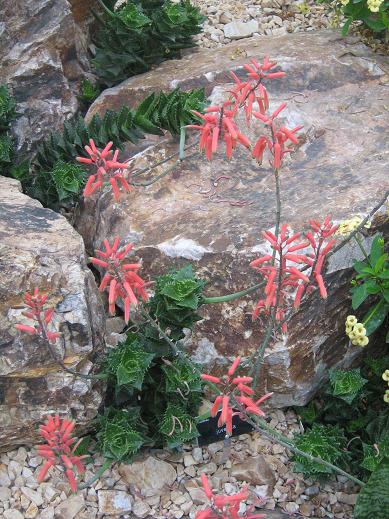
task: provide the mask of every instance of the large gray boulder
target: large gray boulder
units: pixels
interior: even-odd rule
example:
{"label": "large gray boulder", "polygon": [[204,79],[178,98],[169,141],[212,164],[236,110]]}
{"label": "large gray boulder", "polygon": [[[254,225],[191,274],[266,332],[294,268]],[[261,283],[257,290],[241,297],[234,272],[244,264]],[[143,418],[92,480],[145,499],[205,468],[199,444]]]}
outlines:
{"label": "large gray boulder", "polygon": [[20,115],[13,126],[18,142],[18,149],[25,152],[34,148],[36,144],[50,133],[61,128],[64,121],[74,114],[78,107],[77,94],[79,81],[89,70],[87,55],[87,47],[89,43],[88,29],[91,19],[90,7],[97,4],[95,0],[45,0],[2,0],[0,7],[0,83],[9,84],[18,104],[18,111]]}
{"label": "large gray boulder", "polygon": [[[295,230],[305,228],[310,218],[322,219],[329,213],[338,221],[369,212],[389,186],[389,155],[387,146],[389,115],[385,107],[389,92],[389,59],[373,54],[368,48],[352,39],[344,40],[333,30],[276,37],[252,38],[217,49],[202,50],[179,61],[166,62],[155,70],[129,80],[103,93],[90,109],[88,117],[125,104],[135,104],[147,94],[161,89],[205,87],[212,103],[219,103],[231,85],[229,70],[242,74],[242,64],[254,57],[261,61],[265,54],[276,60],[288,74],[285,79],[273,81],[268,87],[274,108],[284,99],[289,105],[283,113],[286,125],[290,128],[303,123],[302,142],[281,173],[283,220]],[[136,254],[144,259],[143,276],[161,273],[172,267],[192,262],[198,274],[208,282],[207,295],[217,295],[240,290],[259,282],[259,278],[248,263],[260,254],[264,244],[261,232],[274,226],[275,216],[274,178],[266,162],[260,169],[241,147],[229,163],[220,153],[211,164],[198,156],[185,161],[172,175],[146,188],[138,188],[114,204],[110,192],[88,200],[81,212],[77,226],[89,248],[100,247],[103,238],[119,235],[136,243]],[[275,340],[265,355],[265,368],[261,390],[275,391],[272,403],[279,406],[306,403],[327,377],[329,368],[348,366],[361,354],[362,349],[349,345],[344,334],[344,320],[350,312],[349,283],[352,276],[352,259],[358,253],[350,247],[331,258],[326,278],[329,289],[329,299],[321,300],[314,294],[291,321],[287,338]],[[205,364],[206,369],[220,369],[236,355],[249,356],[260,342],[263,328],[262,322],[252,322],[251,313],[257,294],[238,301],[202,307],[203,321],[197,324],[194,336],[187,342],[194,359]],[[166,137],[156,142],[151,140],[136,149],[135,165],[143,166],[151,164],[175,151],[178,145]],[[251,203],[240,208],[233,204],[237,198]],[[260,125],[252,124],[251,135],[258,135]],[[200,192],[215,189],[216,196],[208,197]],[[213,180],[222,175],[227,177],[214,187]]]}
{"label": "large gray boulder", "polygon": [[102,399],[102,383],[76,377],[66,372],[52,359],[46,346],[38,342],[35,337],[21,333],[14,328],[17,322],[26,322],[22,316],[24,293],[38,287],[41,292],[50,294],[49,302],[56,308],[55,324],[63,336],[57,341],[56,354],[64,360],[67,367],[86,374],[92,372],[96,358],[103,348],[104,313],[93,276],[86,264],[83,240],[64,218],[23,194],[18,181],[0,176],[0,442],[0,450],[7,450],[22,444],[34,444],[37,440],[37,428],[51,414],[59,414],[63,417],[73,418],[85,429],[96,414]]}

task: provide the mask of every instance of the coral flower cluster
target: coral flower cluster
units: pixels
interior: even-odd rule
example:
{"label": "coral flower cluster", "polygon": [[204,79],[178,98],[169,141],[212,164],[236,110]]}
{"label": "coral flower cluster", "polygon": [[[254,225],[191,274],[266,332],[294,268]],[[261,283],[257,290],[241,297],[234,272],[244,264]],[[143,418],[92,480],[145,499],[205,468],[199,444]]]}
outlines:
{"label": "coral flower cluster", "polygon": [[346,334],[350,339],[353,345],[361,346],[365,346],[370,342],[366,334],[366,329],[363,324],[364,323],[359,323],[356,317],[352,315],[349,315],[346,320],[345,327]]}
{"label": "coral flower cluster", "polygon": [[[250,265],[262,275],[266,282],[263,296],[256,305],[253,312],[253,319],[257,318],[261,312],[268,313],[271,308],[275,310],[275,320],[281,323],[282,332],[286,332],[286,312],[289,306],[290,293],[294,293],[294,308],[298,309],[305,293],[312,291],[316,283],[323,298],[327,298],[327,292],[322,275],[322,271],[326,257],[334,245],[335,241],[332,237],[338,227],[332,225],[330,216],[327,216],[322,224],[314,220],[309,221],[311,230],[303,235],[299,233],[291,234],[286,224],[282,225],[278,237],[270,231],[264,231],[263,235],[272,250],[272,254],[267,254],[251,262]],[[302,265],[305,270],[310,269],[309,276],[295,265]],[[299,240],[303,237],[304,241]]]}
{"label": "coral flower cluster", "polygon": [[37,478],[38,482],[42,482],[45,478],[50,468],[56,464],[63,467],[73,493],[77,491],[77,482],[75,473],[76,471],[80,474],[84,473],[85,471],[82,461],[88,455],[80,456],[74,454],[81,440],[77,441],[77,438],[72,437],[73,430],[75,426],[75,422],[65,419],[61,420],[58,415],[54,417],[50,416],[47,421],[40,429],[40,434],[47,443],[37,446],[38,452],[46,461],[41,470]]}
{"label": "coral flower cluster", "polygon": [[39,289],[35,288],[33,294],[26,293],[24,296],[24,302],[29,309],[21,313],[32,321],[31,325],[21,324],[15,324],[17,329],[25,333],[32,335],[36,335],[48,341],[49,343],[54,344],[61,333],[48,330],[48,326],[52,321],[54,313],[54,308],[44,309],[48,296],[39,293]]}
{"label": "coral flower cluster", "polygon": [[226,425],[226,431],[227,435],[232,435],[232,421],[234,414],[241,414],[241,411],[234,411],[233,406],[234,400],[240,404],[246,413],[250,413],[262,417],[266,414],[260,409],[259,405],[270,397],[274,393],[269,393],[255,401],[252,398],[254,391],[250,386],[251,382],[253,381],[252,377],[244,376],[233,377],[241,361],[241,357],[237,357],[228,370],[227,375],[220,377],[204,374],[200,375],[202,379],[217,385],[221,394],[216,397],[211,410],[211,417],[215,417],[221,408],[221,412],[218,422],[219,427]]}
{"label": "coral flower cluster", "polygon": [[107,239],[103,241],[104,251],[98,250],[94,251],[99,258],[92,257],[90,260],[94,265],[107,269],[99,287],[100,292],[108,289],[109,295],[109,311],[111,315],[115,315],[115,304],[118,299],[122,299],[124,306],[124,314],[126,323],[129,322],[131,305],[136,306],[139,298],[146,300],[149,298],[145,288],[150,284],[142,279],[137,273],[141,267],[141,263],[129,263],[126,257],[129,252],[133,247],[132,242],[119,249],[120,237],[116,237],[111,246]]}
{"label": "coral flower cluster", "polygon": [[254,507],[248,507],[244,513],[240,513],[241,506],[247,499],[249,494],[246,486],[237,494],[229,496],[219,496],[214,494],[212,490],[205,474],[201,474],[201,479],[204,491],[211,504],[210,508],[197,512],[195,519],[261,519],[267,517],[263,514],[255,514],[251,513]]}
{"label": "coral flower cluster", "polygon": [[110,142],[100,151],[95,145],[93,139],[89,139],[89,145],[84,146],[89,157],[77,157],[76,160],[81,163],[95,166],[96,172],[90,175],[83,192],[85,198],[90,196],[98,189],[102,187],[106,178],[108,179],[113,191],[115,200],[119,200],[120,196],[120,191],[119,186],[129,192],[131,188],[127,180],[124,176],[124,171],[129,169],[129,164],[118,162],[119,149],[114,152],[110,149],[114,143]]}
{"label": "coral flower cluster", "polygon": [[[200,124],[190,125],[186,127],[198,130],[201,134],[199,144],[200,150],[204,151],[207,159],[211,160],[218,147],[220,140],[224,140],[226,148],[226,155],[229,160],[238,142],[247,148],[252,149],[252,156],[261,163],[264,153],[267,148],[273,157],[271,163],[277,169],[281,167],[282,159],[285,154],[292,152],[293,148],[287,148],[285,144],[289,141],[293,144],[299,144],[295,133],[300,130],[301,126],[289,130],[285,126],[277,127],[274,121],[287,105],[283,102],[273,113],[266,115],[269,105],[268,95],[262,80],[284,77],[285,73],[281,71],[271,72],[278,62],[270,62],[267,56],[260,65],[256,60],[252,59],[250,64],[244,64],[249,79],[243,82],[234,72],[230,73],[236,84],[230,92],[230,98],[220,106],[212,106],[205,109],[204,114],[193,112],[204,121]],[[235,119],[242,107],[246,116],[247,124],[253,115],[267,125],[270,130],[270,136],[261,135],[253,147],[248,138],[239,131]],[[253,111],[254,103],[258,105],[260,111]]]}

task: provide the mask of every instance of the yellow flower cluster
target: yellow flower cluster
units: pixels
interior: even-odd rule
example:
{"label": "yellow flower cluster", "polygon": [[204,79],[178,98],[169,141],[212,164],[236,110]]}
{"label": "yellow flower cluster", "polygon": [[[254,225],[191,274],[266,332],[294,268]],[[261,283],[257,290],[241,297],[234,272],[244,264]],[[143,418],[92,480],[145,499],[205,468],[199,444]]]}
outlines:
{"label": "yellow flower cluster", "polygon": [[349,0],[340,0],[341,4],[344,6],[346,6],[349,2]]}
{"label": "yellow flower cluster", "polygon": [[[355,216],[351,218],[340,223],[337,230],[335,234],[341,236],[347,236],[352,232],[360,225],[363,220],[360,216]],[[371,224],[372,223],[368,222],[363,226],[366,228],[370,228]]]}
{"label": "yellow flower cluster", "polygon": [[[389,369],[387,369],[382,375],[383,380],[387,382],[388,382],[388,386],[389,384]],[[386,403],[389,403],[389,389],[387,390],[386,390],[383,398]]]}
{"label": "yellow flower cluster", "polygon": [[346,334],[350,339],[353,345],[365,346],[369,343],[369,339],[366,335],[366,330],[363,324],[358,322],[356,317],[352,315],[349,315],[346,320]]}
{"label": "yellow flower cluster", "polygon": [[380,8],[380,6],[383,2],[383,0],[367,0],[367,5],[368,9],[372,12],[378,12]]}

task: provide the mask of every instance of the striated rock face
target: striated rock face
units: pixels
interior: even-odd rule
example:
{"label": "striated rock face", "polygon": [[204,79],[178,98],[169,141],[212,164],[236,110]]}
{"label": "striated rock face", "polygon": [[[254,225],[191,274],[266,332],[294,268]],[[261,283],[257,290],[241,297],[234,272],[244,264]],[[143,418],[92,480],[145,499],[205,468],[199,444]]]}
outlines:
{"label": "striated rock face", "polygon": [[93,362],[102,348],[102,336],[104,329],[104,316],[93,275],[86,266],[84,246],[81,238],[61,215],[42,207],[40,203],[22,194],[19,181],[0,177],[0,450],[7,450],[21,444],[34,444],[37,440],[37,426],[50,414],[55,413],[75,419],[79,425],[86,426],[96,414],[102,398],[102,387],[100,383],[75,377],[65,372],[51,357],[46,346],[34,337],[18,332],[15,328],[16,322],[26,322],[21,314],[24,308],[23,299],[24,293],[37,287],[44,293],[50,293],[49,302],[56,307],[55,323],[62,336],[57,342],[56,353],[68,367],[87,374],[93,370]]}
{"label": "striated rock face", "polygon": [[[267,54],[278,61],[289,76],[268,85],[273,109],[285,100],[288,104],[283,120],[289,128],[303,123],[302,143],[282,171],[283,220],[294,230],[301,230],[310,218],[323,219],[329,212],[337,222],[356,214],[364,215],[375,206],[389,186],[387,138],[389,127],[389,117],[383,106],[388,96],[388,59],[372,54],[365,46],[341,39],[337,33],[324,31],[273,38],[252,38],[213,51],[201,51],[180,61],[166,62],[156,70],[129,80],[103,93],[90,109],[89,116],[128,103],[135,103],[152,91],[180,86],[185,89],[204,86],[213,104],[221,101],[225,91],[231,87],[228,71],[232,69],[243,76],[241,67],[251,56],[260,60]],[[248,263],[265,250],[261,232],[274,227],[275,213],[274,178],[266,162],[260,169],[241,147],[229,163],[221,154],[210,164],[198,156],[186,160],[174,174],[146,188],[139,188],[114,204],[110,193],[103,194],[97,202],[89,199],[81,213],[78,227],[89,248],[100,247],[103,238],[118,235],[135,242],[138,255],[144,259],[143,275],[161,273],[172,267],[192,262],[198,274],[208,282],[207,295],[219,295],[243,289],[260,281]],[[352,260],[359,253],[349,247],[332,257],[326,277],[330,298],[321,301],[315,294],[292,320],[287,339],[276,341],[266,354],[261,391],[274,391],[273,405],[305,404],[327,376],[329,367],[349,366],[362,350],[347,344],[344,335],[344,319],[350,311],[349,288]],[[261,341],[262,323],[250,321],[255,294],[239,301],[202,307],[204,320],[196,325],[196,334],[186,342],[194,358],[209,368],[223,366],[235,355],[249,356]],[[133,163],[141,167],[151,164],[175,151],[178,145],[165,138],[157,142],[147,141],[148,149],[139,148]],[[262,128],[258,123],[253,123],[249,136],[258,135]],[[234,205],[238,199],[251,203],[242,207]]]}
{"label": "striated rock face", "polygon": [[36,143],[51,132],[61,128],[64,121],[77,111],[76,84],[90,68],[86,56],[88,40],[88,27],[90,20],[90,8],[94,1],[66,0],[2,0],[0,8],[0,83],[8,83],[18,103],[18,111],[21,115],[13,125],[18,141],[18,148],[24,152],[33,148]]}

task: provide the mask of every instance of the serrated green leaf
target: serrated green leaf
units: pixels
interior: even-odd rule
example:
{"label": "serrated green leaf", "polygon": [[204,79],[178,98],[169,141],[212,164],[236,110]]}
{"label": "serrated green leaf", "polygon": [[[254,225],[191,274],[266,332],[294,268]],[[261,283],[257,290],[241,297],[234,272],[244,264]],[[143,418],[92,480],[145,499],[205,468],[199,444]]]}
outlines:
{"label": "serrated green leaf", "polygon": [[351,404],[363,387],[368,381],[360,375],[360,369],[351,369],[349,370],[330,370],[329,373],[330,384],[333,396],[336,396]]}
{"label": "serrated green leaf", "polygon": [[388,483],[389,479],[389,459],[384,459],[370,477],[369,482],[360,490],[354,510],[354,519],[387,519],[389,511],[389,487]]}

